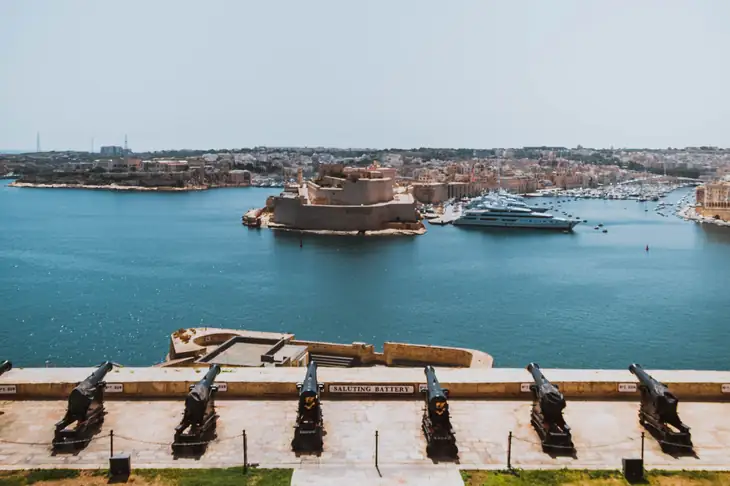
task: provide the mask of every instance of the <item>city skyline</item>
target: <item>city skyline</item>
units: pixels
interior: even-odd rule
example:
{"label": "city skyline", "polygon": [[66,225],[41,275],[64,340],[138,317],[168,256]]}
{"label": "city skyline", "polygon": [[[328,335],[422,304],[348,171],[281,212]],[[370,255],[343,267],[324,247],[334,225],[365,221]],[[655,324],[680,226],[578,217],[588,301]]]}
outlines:
{"label": "city skyline", "polygon": [[433,2],[372,3],[346,6],[336,2],[255,4],[133,1],[113,6],[82,1],[25,3],[11,0],[0,4],[0,49],[5,60],[0,71],[0,148],[32,151],[40,131],[43,150],[89,150],[93,137],[96,145],[123,145],[124,133],[136,151],[260,146],[361,148],[578,146],[598,148],[656,148],[698,146],[730,147],[730,102],[723,92],[727,69],[719,61],[730,38],[722,22],[730,8],[722,2],[561,2],[512,4],[469,2],[446,6]]}

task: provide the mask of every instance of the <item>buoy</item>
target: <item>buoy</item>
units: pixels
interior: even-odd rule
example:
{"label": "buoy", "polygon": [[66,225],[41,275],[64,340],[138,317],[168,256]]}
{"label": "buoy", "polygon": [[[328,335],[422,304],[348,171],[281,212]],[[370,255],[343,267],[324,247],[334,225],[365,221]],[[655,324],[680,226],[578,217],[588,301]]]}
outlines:
{"label": "buoy", "polygon": [[649,245],[646,245],[645,251],[647,251],[648,253],[649,249]]}
{"label": "buoy", "polygon": [[300,248],[304,247],[303,246],[303,240],[300,236]]}

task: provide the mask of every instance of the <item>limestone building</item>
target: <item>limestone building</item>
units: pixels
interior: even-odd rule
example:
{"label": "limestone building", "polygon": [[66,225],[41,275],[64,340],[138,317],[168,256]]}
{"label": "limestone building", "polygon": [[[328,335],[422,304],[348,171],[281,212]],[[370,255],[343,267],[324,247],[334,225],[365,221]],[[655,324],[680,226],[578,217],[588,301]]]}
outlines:
{"label": "limestone building", "polygon": [[322,164],[316,179],[288,187],[271,201],[273,212],[269,225],[302,230],[353,231],[367,231],[391,229],[415,230],[422,228],[413,195],[406,193],[398,193],[395,189],[395,170],[387,168],[353,168],[338,164]]}
{"label": "limestone building", "polygon": [[726,180],[709,183],[699,186],[696,190],[696,211],[706,217],[721,219],[725,221],[730,221],[730,181]]}

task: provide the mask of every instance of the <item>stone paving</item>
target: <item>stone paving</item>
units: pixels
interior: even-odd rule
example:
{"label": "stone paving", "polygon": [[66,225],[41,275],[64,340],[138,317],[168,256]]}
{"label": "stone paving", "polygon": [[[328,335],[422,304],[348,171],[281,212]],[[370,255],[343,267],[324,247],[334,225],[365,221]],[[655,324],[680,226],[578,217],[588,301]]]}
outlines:
{"label": "stone paving", "polygon": [[379,472],[374,468],[338,468],[318,469],[302,468],[294,470],[291,486],[310,486],[314,484],[318,486],[365,485],[374,486],[388,485],[419,486],[464,486],[458,469],[454,468],[385,466],[380,468]]}
{"label": "stone paving", "polygon": [[[530,401],[485,401],[451,400],[452,419],[460,452],[458,463],[447,462],[436,464],[425,456],[425,442],[420,428],[422,401],[324,401],[325,449],[320,456],[295,456],[290,447],[296,410],[295,400],[218,400],[217,405],[219,416],[217,438],[201,458],[173,458],[169,445],[183,409],[183,400],[172,401],[108,401],[105,422],[96,440],[78,454],[52,454],[50,446],[54,424],[64,415],[66,403],[59,401],[0,401],[0,468],[55,467],[106,468],[110,445],[109,432],[114,429],[114,451],[131,453],[133,467],[228,467],[241,465],[243,460],[243,429],[247,432],[248,462],[265,467],[290,467],[306,470],[320,470],[335,483],[341,473],[371,475],[374,463],[375,430],[379,430],[379,461],[382,472],[398,476],[397,471],[418,468],[428,474],[460,468],[499,469],[506,467],[507,435],[513,431],[512,464],[516,467],[620,468],[621,458],[640,456],[641,430],[637,418],[638,402],[591,402],[569,401],[565,416],[572,429],[577,451],[577,458],[563,457],[553,458],[543,453],[530,423]],[[698,456],[676,458],[663,453],[654,439],[646,435],[645,460],[647,468],[678,469],[730,469],[730,403],[681,402],[680,415],[690,427]]]}

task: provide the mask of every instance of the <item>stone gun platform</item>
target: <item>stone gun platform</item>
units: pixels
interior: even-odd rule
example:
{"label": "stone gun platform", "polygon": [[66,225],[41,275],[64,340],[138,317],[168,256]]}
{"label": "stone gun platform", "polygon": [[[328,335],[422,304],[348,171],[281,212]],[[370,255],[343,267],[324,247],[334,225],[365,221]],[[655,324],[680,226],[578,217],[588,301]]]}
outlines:
{"label": "stone gun platform", "polygon": [[[395,368],[379,366],[356,368],[319,368],[319,381],[325,385],[323,399],[378,399],[383,398],[422,399],[418,386],[426,384],[422,368]],[[106,400],[182,398],[188,393],[189,386],[202,378],[206,368],[115,367],[105,378],[108,384]],[[452,398],[530,400],[530,394],[526,386],[532,383],[532,376],[525,369],[495,368],[436,368],[441,385],[449,389]],[[296,398],[296,384],[303,379],[304,369],[300,367],[272,367],[268,368],[224,368],[216,381],[221,387],[218,399],[263,398]],[[542,369],[546,376],[562,390],[568,400],[575,399],[603,400],[622,399],[639,400],[637,378],[627,370],[588,370]],[[15,368],[0,376],[0,399],[66,399],[74,386],[89,375],[95,368]],[[649,370],[650,374],[667,385],[682,401],[730,401],[730,372],[717,371],[669,370]]]}
{"label": "stone gun platform", "polygon": [[[170,444],[184,407],[184,400],[121,400],[106,403],[107,413],[103,426],[88,447],[75,454],[52,453],[50,446],[54,424],[64,413],[67,402],[59,400],[27,401],[0,401],[0,468],[107,468],[110,449],[110,432],[114,430],[114,451],[131,454],[133,468],[235,467],[243,464],[242,431],[246,430],[249,462],[265,467],[334,470],[369,470],[374,468],[375,431],[379,431],[379,463],[383,472],[417,468],[424,471],[442,468],[487,469],[504,469],[506,465],[507,436],[512,431],[512,465],[521,468],[562,468],[619,469],[623,457],[640,457],[641,431],[637,416],[639,401],[568,401],[565,416],[573,432],[578,457],[552,457],[542,452],[536,433],[530,426],[530,401],[453,399],[449,404],[459,452],[459,462],[435,463],[426,457],[426,444],[421,429],[422,403],[414,400],[322,400],[326,434],[321,456],[294,455],[290,447],[298,402],[293,398],[288,400],[218,400],[216,406],[219,415],[217,437],[200,458],[173,458]],[[730,469],[730,403],[681,402],[680,411],[683,420],[691,426],[697,456],[676,458],[663,453],[656,441],[647,435],[645,445],[645,464],[648,469]]]}

